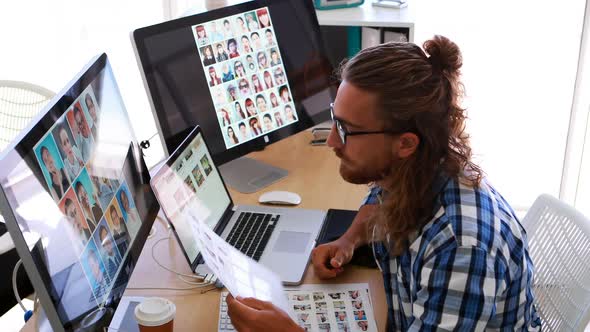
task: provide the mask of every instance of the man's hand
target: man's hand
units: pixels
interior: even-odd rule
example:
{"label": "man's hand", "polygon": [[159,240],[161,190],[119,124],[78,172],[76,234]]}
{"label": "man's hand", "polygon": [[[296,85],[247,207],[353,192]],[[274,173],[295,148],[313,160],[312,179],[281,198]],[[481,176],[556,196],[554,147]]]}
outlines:
{"label": "man's hand", "polygon": [[240,332],[261,331],[259,332],[272,331],[284,331],[286,332],[295,331],[299,332],[304,330],[283,311],[269,302],[262,301],[252,298],[235,298],[229,293],[226,299],[228,307],[228,313],[235,329]]}
{"label": "man's hand", "polygon": [[343,237],[342,237],[337,240],[316,247],[312,252],[312,262],[316,273],[319,278],[324,279],[333,278],[340,274],[344,271],[343,266],[349,262],[352,258],[355,247],[354,243]]}

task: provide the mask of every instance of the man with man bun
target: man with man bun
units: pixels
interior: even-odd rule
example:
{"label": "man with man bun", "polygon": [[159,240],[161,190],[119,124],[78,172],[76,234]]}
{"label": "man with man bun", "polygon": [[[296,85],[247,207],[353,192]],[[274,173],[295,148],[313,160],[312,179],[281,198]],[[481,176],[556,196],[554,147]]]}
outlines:
{"label": "man with man bun", "polygon": [[[533,282],[533,265],[529,255],[526,233],[509,204],[485,177],[482,169],[471,160],[472,153],[465,127],[466,114],[460,104],[463,93],[459,77],[463,59],[458,46],[445,37],[436,36],[423,44],[423,50],[413,43],[388,43],[365,49],[340,67],[338,73],[342,81],[331,109],[334,122],[327,142],[340,160],[339,172],[345,181],[355,184],[370,184],[371,188],[353,223],[341,238],[313,249],[312,260],[315,274],[324,279],[334,278],[342,273],[357,247],[366,244],[373,246],[377,262],[383,274],[388,310],[387,331],[426,331],[443,330],[476,331],[490,330],[523,331],[540,330],[541,321],[534,305]],[[228,312],[237,331],[304,331],[289,316],[271,303],[251,298],[236,299],[229,295],[227,299]]]}

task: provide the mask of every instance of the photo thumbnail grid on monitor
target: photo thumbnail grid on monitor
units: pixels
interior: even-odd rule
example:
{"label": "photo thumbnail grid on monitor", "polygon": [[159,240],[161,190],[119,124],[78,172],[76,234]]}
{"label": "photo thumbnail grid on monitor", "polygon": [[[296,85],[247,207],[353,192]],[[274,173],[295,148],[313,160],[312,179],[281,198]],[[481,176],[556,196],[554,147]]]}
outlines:
{"label": "photo thumbnail grid on monitor", "polygon": [[179,240],[182,244],[191,264],[196,259],[199,252],[191,227],[187,222],[184,215],[186,207],[199,210],[203,222],[212,229],[216,228],[217,223],[222,217],[224,212],[231,202],[225,190],[221,177],[214,165],[212,159],[200,132],[180,154],[170,167],[164,165],[164,173],[156,178],[154,188],[165,214],[173,225]]}
{"label": "photo thumbnail grid on monitor", "polygon": [[64,216],[62,220],[68,223],[69,236],[76,251],[80,263],[92,290],[95,302],[101,303],[110,292],[130,246],[137,234],[142,223],[127,183],[122,174],[113,174],[107,177],[93,165],[93,158],[96,146],[101,111],[95,94],[90,84],[75,101],[68,107],[66,111],[34,146],[34,152],[46,183],[46,188]]}
{"label": "photo thumbnail grid on monitor", "polygon": [[226,148],[235,146],[298,121],[291,91],[272,24],[268,6],[253,10],[192,26],[192,30],[204,70]]}

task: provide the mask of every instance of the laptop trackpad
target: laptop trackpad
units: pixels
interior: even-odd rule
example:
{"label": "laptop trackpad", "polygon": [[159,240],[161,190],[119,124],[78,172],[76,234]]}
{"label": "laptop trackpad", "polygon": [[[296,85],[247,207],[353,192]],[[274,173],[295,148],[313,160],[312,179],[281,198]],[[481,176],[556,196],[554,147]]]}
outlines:
{"label": "laptop trackpad", "polygon": [[300,253],[304,252],[308,245],[311,233],[287,231],[281,231],[275,243],[273,251],[276,252]]}

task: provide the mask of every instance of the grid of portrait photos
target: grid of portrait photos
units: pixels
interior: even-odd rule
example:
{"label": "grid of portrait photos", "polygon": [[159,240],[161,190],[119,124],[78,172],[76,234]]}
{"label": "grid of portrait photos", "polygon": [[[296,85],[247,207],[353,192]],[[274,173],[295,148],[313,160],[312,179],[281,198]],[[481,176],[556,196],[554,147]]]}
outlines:
{"label": "grid of portrait photos", "polygon": [[220,128],[227,148],[235,146],[297,121],[297,115],[293,101],[292,92],[288,82],[280,51],[277,43],[268,8],[263,7],[258,9],[193,26],[192,29],[218,118]]}
{"label": "grid of portrait photos", "polygon": [[93,293],[93,300],[100,303],[110,291],[130,245],[138,232],[142,222],[126,181],[120,174],[105,174],[104,169],[99,170],[93,164],[93,160],[101,112],[93,88],[89,85],[34,147],[34,151],[45,180],[48,191],[65,217],[61,221],[69,223],[69,236]]}
{"label": "grid of portrait photos", "polygon": [[306,285],[300,290],[287,290],[288,301],[296,318],[296,322],[307,331],[320,331],[324,332],[333,331],[343,332],[354,331],[377,331],[377,330],[367,284],[342,284],[338,285]]}

